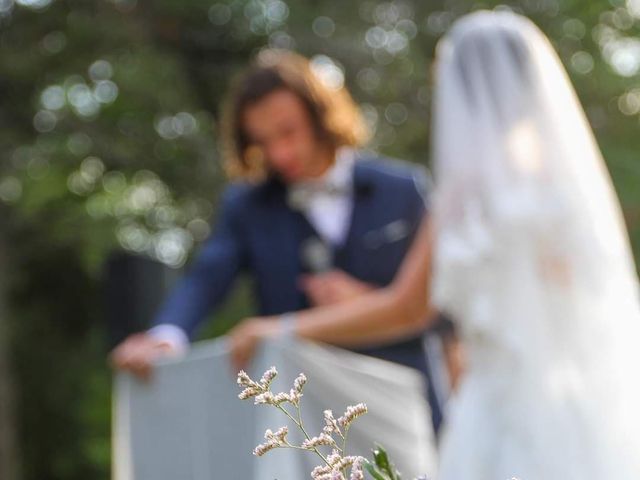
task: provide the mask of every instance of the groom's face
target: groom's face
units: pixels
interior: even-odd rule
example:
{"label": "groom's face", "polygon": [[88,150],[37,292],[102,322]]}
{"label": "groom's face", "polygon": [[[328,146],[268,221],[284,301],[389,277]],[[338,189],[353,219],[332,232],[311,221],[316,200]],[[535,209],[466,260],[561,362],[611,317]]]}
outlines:
{"label": "groom's face", "polygon": [[310,179],[323,173],[327,166],[326,150],[318,139],[309,111],[299,96],[289,90],[281,89],[268,94],[260,100],[246,108],[242,119],[244,128],[252,144],[260,149],[269,169],[287,183]]}

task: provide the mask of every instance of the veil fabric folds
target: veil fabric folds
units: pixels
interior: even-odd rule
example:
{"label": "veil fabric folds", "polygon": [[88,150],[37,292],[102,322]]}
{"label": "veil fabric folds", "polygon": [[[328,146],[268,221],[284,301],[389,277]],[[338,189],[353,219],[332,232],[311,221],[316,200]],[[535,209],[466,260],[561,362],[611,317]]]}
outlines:
{"label": "veil fabric folds", "polygon": [[615,478],[619,480],[640,479],[640,384],[636,370],[640,362],[640,309],[637,276],[619,203],[597,143],[561,62],[546,37],[526,18],[507,12],[478,12],[458,21],[438,46],[433,138],[436,184],[434,213],[437,233],[434,257],[433,297],[438,306],[460,323],[469,357],[469,373],[455,401],[443,448],[441,479],[470,478],[479,480],[512,477],[552,480]]}

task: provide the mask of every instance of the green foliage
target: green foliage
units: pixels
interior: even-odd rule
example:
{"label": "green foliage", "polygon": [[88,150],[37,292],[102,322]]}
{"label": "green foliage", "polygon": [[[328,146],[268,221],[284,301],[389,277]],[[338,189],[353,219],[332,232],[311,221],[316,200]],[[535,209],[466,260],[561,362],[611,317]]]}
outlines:
{"label": "green foliage", "polygon": [[[603,150],[622,202],[636,255],[640,250],[639,136],[640,94],[637,83],[640,60],[637,52],[638,14],[623,1],[525,0],[470,2],[463,0],[340,1],[224,0],[8,0],[0,4],[0,203],[4,231],[10,243],[13,359],[19,387],[22,461],[26,480],[107,478],[109,467],[109,374],[105,364],[103,306],[100,292],[103,263],[109,252],[118,247],[155,258],[175,268],[184,264],[194,247],[207,235],[219,192],[224,182],[218,156],[219,105],[230,80],[263,46],[294,48],[306,55],[327,55],[344,71],[346,83],[361,106],[374,132],[371,147],[394,156],[428,164],[430,79],[436,41],[456,18],[474,9],[506,4],[532,18],[549,36],[568,69]],[[240,293],[206,334],[216,335],[249,311],[246,293]]]}
{"label": "green foliage", "polygon": [[368,473],[376,480],[402,480],[401,474],[396,469],[389,459],[386,450],[380,445],[376,445],[372,452],[374,462],[366,461],[365,466]]}

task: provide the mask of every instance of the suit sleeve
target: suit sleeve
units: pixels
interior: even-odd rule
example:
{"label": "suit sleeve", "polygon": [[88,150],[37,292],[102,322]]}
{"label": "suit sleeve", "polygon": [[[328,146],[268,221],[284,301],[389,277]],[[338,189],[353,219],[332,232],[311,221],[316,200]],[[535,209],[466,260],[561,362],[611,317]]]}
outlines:
{"label": "suit sleeve", "polygon": [[229,187],[223,196],[220,216],[212,236],[207,240],[185,276],[172,292],[155,319],[154,325],[174,325],[180,328],[191,338],[198,327],[209,313],[216,309],[226,298],[238,274],[245,266],[246,256],[242,234],[239,230],[237,210],[239,201],[233,189]]}

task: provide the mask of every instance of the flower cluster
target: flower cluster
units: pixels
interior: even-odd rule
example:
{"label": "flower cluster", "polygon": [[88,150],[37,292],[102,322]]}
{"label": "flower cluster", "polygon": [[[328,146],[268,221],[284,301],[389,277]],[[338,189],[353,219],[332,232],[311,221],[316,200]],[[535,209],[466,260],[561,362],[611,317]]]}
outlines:
{"label": "flower cluster", "polygon": [[[239,395],[240,399],[254,398],[254,404],[266,404],[274,406],[283,412],[302,432],[305,438],[301,445],[293,445],[287,440],[288,429],[285,425],[275,432],[266,429],[264,443],[258,445],[252,453],[257,456],[261,456],[275,448],[291,448],[310,451],[318,455],[324,463],[314,468],[311,473],[312,480],[365,480],[364,469],[368,471],[373,478],[396,480],[401,478],[383,447],[378,445],[373,451],[374,463],[367,461],[364,457],[346,455],[346,446],[348,431],[353,421],[367,412],[367,406],[362,403],[347,407],[343,415],[336,419],[330,409],[323,412],[324,424],[321,433],[313,437],[308,434],[303,425],[300,409],[300,401],[307,379],[302,373],[295,379],[293,387],[288,393],[271,393],[271,385],[278,373],[274,366],[266,371],[258,382],[254,381],[243,370],[238,373],[237,383],[243,390]],[[320,447],[331,447],[332,451],[328,455],[321,452]],[[287,410],[286,403],[296,408],[296,416]],[[428,480],[425,475],[414,480]],[[515,476],[512,480],[518,480]],[[337,440],[341,441],[339,446]]]}
{"label": "flower cluster", "polygon": [[337,422],[340,426],[344,428],[348,428],[355,419],[364,414],[367,413],[367,409],[366,404],[360,403],[354,406],[349,406],[343,416],[340,417]]}
{"label": "flower cluster", "polygon": [[312,450],[321,445],[332,446],[336,445],[335,440],[329,435],[323,432],[318,436],[308,439],[304,440],[302,444],[302,448]]}
{"label": "flower cluster", "polygon": [[337,420],[335,419],[331,410],[325,410],[323,413],[325,422],[325,426],[323,429],[323,433],[330,435],[336,433],[342,436],[342,433],[338,424]]}
{"label": "flower cluster", "polygon": [[[367,406],[361,403],[347,408],[344,414],[336,420],[331,410],[324,411],[324,426],[321,433],[313,437],[308,434],[303,425],[300,410],[300,400],[303,395],[303,389],[307,381],[305,375],[301,373],[295,380],[293,386],[288,393],[282,392],[274,394],[271,390],[271,386],[277,374],[275,367],[270,367],[258,382],[252,380],[246,372],[242,371],[238,373],[237,383],[243,389],[239,396],[242,400],[253,398],[256,405],[262,404],[271,405],[281,410],[302,432],[305,438],[301,445],[292,445],[287,439],[288,430],[286,426],[281,428],[274,433],[270,430],[265,431],[265,442],[254,448],[253,455],[260,456],[275,448],[293,448],[311,451],[315,453],[323,460],[323,464],[315,468],[311,474],[313,480],[347,480],[347,472],[349,472],[349,480],[364,480],[363,466],[366,460],[362,457],[346,455],[346,441],[348,430],[355,419],[367,412]],[[328,455],[322,453],[319,447],[332,447],[332,452]],[[294,416],[286,407],[287,403],[291,405],[297,410]],[[339,447],[337,440],[342,441]]]}
{"label": "flower cluster", "polygon": [[237,384],[245,389],[239,394],[239,398],[243,400],[249,398],[254,397],[269,390],[271,384],[277,375],[277,371],[274,366],[265,372],[259,382],[256,382],[251,379],[245,371],[241,370],[237,376]]}
{"label": "flower cluster", "polygon": [[338,450],[333,450],[332,454],[327,457],[327,464],[315,467],[311,473],[312,480],[346,480],[345,471],[350,468],[350,473],[349,480],[364,480],[363,466],[365,459],[359,456],[342,456]]}
{"label": "flower cluster", "polygon": [[299,405],[303,388],[307,380],[303,372],[295,379],[294,386],[288,393],[282,392],[275,394],[270,391],[270,387],[278,372],[275,367],[272,367],[266,371],[258,382],[252,380],[247,373],[242,370],[238,373],[237,380],[238,385],[244,389],[238,396],[241,400],[253,398],[256,405],[263,404],[278,406],[284,403],[290,403],[295,406]]}
{"label": "flower cluster", "polygon": [[261,456],[271,450],[275,448],[287,446],[289,445],[286,436],[288,433],[288,428],[285,426],[278,429],[274,434],[270,429],[266,430],[265,434],[265,438],[266,442],[257,446],[252,453],[257,456]]}

